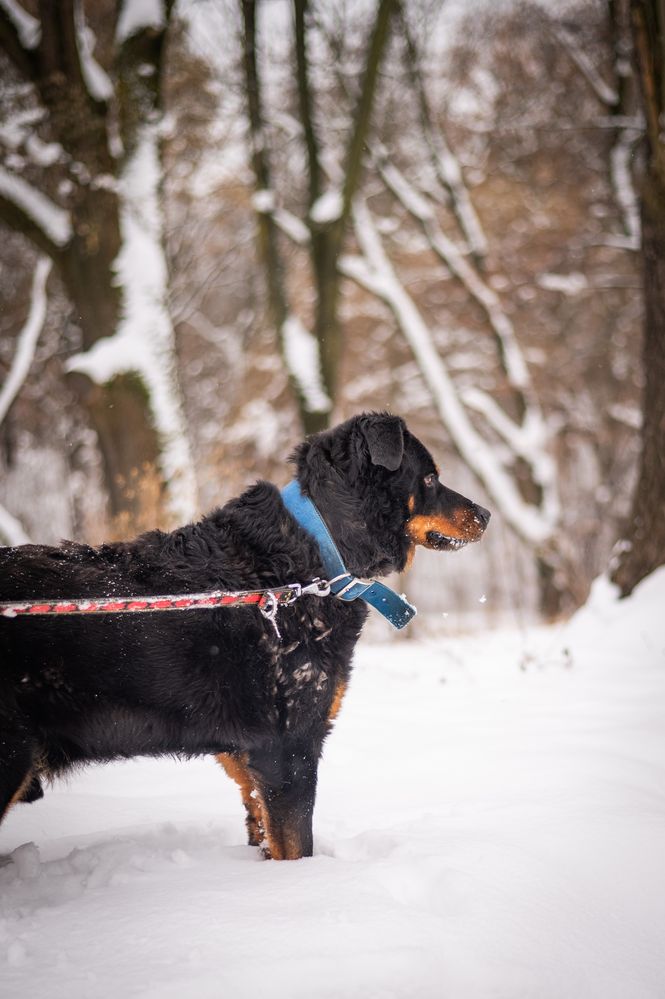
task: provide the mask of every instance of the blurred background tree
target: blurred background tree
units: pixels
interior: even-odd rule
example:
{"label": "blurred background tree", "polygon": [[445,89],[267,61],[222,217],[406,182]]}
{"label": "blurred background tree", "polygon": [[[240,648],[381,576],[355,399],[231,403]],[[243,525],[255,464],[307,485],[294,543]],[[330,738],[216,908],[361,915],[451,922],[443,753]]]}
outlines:
{"label": "blurred background tree", "polygon": [[623,594],[627,596],[644,577],[665,562],[665,519],[662,515],[665,496],[665,138],[663,130],[665,119],[665,7],[654,0],[630,0],[635,57],[646,126],[644,142],[645,160],[640,180],[644,298],[645,306],[643,356],[644,374],[642,444],[638,479],[631,512],[626,524],[624,540],[620,544],[613,579],[621,588]]}
{"label": "blurred background tree", "polygon": [[[159,3],[42,5],[0,0],[6,52],[0,95],[7,124],[0,129],[4,165],[0,178],[7,237],[0,249],[0,288],[8,305],[0,320],[0,363],[9,374],[39,317],[41,277],[32,245],[55,261],[44,324],[4,419],[0,499],[24,535],[50,541],[72,532],[95,540],[112,529],[108,516],[124,510],[135,525],[175,521],[196,503],[207,510],[259,475],[287,481],[286,457],[300,435],[367,407],[399,411],[442,459],[443,478],[495,510],[491,533],[459,563],[422,553],[409,586],[422,609],[557,616],[583,601],[592,578],[604,568],[630,504],[640,443],[640,218],[631,176],[644,126],[631,71],[631,34],[627,0],[468,6],[455,0],[331,4],[301,0],[183,0],[173,7]],[[82,207],[111,213],[94,294],[108,288],[107,326],[89,332],[64,267],[17,214],[15,190],[25,184],[49,199],[74,234]],[[85,134],[105,134],[105,169],[93,171],[68,145],[21,52],[37,53],[48,16],[67,23],[79,64],[58,56],[79,100],[91,104],[77,76],[99,70],[107,95],[78,119]],[[88,398],[120,380],[136,392],[143,408],[106,398],[103,416],[136,449],[115,469]],[[121,253],[126,232],[153,236],[145,252]]]}

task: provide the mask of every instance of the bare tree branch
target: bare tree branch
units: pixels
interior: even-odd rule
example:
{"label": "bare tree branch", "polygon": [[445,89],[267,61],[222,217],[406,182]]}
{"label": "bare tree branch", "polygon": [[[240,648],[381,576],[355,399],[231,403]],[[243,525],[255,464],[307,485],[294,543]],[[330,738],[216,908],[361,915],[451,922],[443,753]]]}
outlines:
{"label": "bare tree branch", "polygon": [[0,424],[1,424],[24,382],[30,370],[38,338],[45,320],[47,307],[46,284],[52,265],[51,259],[43,257],[37,262],[34,274],[31,293],[29,314],[18,336],[15,354],[7,376],[0,390]]}
{"label": "bare tree branch", "polygon": [[454,214],[471,252],[480,265],[488,251],[487,241],[479,219],[468,193],[459,162],[452,152],[441,127],[435,127],[422,73],[420,55],[406,17],[406,13],[403,8],[400,12],[406,48],[406,66],[418,101],[421,125],[435,171],[440,181],[449,193]]}
{"label": "bare tree branch", "polygon": [[[38,339],[46,317],[47,306],[46,285],[51,270],[52,262],[47,258],[41,258],[37,263],[33,278],[29,314],[18,336],[16,350],[9,371],[0,391],[0,423],[1,425],[29,373]],[[19,520],[0,504],[0,535],[12,545],[28,543],[30,540]]]}
{"label": "bare tree branch", "polygon": [[608,108],[616,107],[619,99],[617,91],[604,80],[586,53],[578,47],[572,36],[564,28],[552,22],[550,26],[550,32],[559,43],[572,61],[582,74],[600,102]]}
{"label": "bare tree branch", "polygon": [[309,204],[310,209],[321,195],[321,170],[319,160],[319,145],[313,119],[312,95],[306,39],[306,16],[309,5],[308,0],[294,0],[295,48],[299,107],[308,159]]}
{"label": "bare tree branch", "polygon": [[387,186],[411,215],[419,221],[432,249],[460,281],[485,312],[496,340],[502,366],[512,389],[524,397],[518,406],[523,412],[527,403],[526,396],[531,394],[530,376],[512,324],[502,307],[498,296],[483,280],[465,258],[459,248],[442,232],[433,210],[425,199],[413,189],[401,172],[392,164],[384,160],[380,165],[381,174]]}
{"label": "bare tree branch", "polygon": [[382,58],[387,43],[391,18],[398,8],[399,0],[380,0],[373,31],[368,50],[365,69],[354,119],[354,126],[344,163],[344,181],[342,197],[342,208],[338,228],[339,233],[338,242],[340,248],[345,224],[351,212],[353,199],[359,186],[362,164]]}

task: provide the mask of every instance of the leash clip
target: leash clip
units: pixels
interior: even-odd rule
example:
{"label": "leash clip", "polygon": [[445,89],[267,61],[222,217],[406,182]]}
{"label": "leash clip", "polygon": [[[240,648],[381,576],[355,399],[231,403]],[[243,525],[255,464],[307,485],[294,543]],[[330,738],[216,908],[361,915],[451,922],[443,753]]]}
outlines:
{"label": "leash clip", "polygon": [[282,638],[277,623],[277,614],[280,607],[290,606],[303,595],[316,595],[321,597],[328,596],[331,592],[330,582],[317,578],[305,587],[298,583],[290,584],[278,593],[271,590],[265,592],[258,604],[258,608],[262,616],[272,624],[279,642]]}
{"label": "leash clip", "polygon": [[300,588],[300,595],[307,595],[311,594],[323,597],[330,595],[331,591],[331,586],[330,582],[316,577],[311,583],[306,586]]}
{"label": "leash clip", "polygon": [[282,637],[278,627],[276,617],[280,605],[275,593],[271,591],[267,591],[258,604],[258,608],[262,616],[272,624],[276,634],[278,641],[281,641]]}

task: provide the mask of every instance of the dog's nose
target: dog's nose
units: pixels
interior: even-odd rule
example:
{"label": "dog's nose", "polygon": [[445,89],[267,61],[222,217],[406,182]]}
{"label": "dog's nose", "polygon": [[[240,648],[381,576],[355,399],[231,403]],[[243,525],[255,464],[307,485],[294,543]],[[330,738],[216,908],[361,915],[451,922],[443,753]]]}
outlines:
{"label": "dog's nose", "polygon": [[486,509],[480,506],[476,506],[475,510],[475,514],[481,523],[484,530],[487,526],[491,517],[491,513]]}

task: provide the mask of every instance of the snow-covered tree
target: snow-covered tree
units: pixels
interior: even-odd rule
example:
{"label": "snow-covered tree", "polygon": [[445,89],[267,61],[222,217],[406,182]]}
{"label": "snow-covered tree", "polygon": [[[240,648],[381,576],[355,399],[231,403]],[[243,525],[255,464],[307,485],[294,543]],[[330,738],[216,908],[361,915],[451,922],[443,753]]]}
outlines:
{"label": "snow-covered tree", "polygon": [[160,97],[163,55],[173,0],[125,0],[119,3],[84,4],[82,0],[40,0],[33,16],[15,0],[0,0],[0,45],[8,75],[4,99],[10,110],[0,130],[0,220],[19,232],[52,261],[72,305],[72,320],[80,329],[80,349],[64,367],[98,437],[112,514],[136,513],[141,501],[140,480],[145,470],[152,469],[163,483],[165,506],[173,517],[188,518],[195,509],[195,486],[176,367],[173,329],[167,306],[167,269],[162,237],[160,138]]}
{"label": "snow-covered tree", "polygon": [[244,55],[243,59],[252,162],[257,187],[253,200],[258,217],[260,250],[265,272],[270,312],[298,400],[305,432],[312,432],[328,426],[337,392],[343,345],[339,316],[340,280],[339,260],[349,228],[353,199],[360,183],[365,149],[381,66],[398,0],[379,0],[371,24],[364,54],[364,64],[338,174],[332,179],[323,166],[319,124],[315,114],[316,95],[311,76],[310,28],[311,16],[308,0],[293,0],[294,47],[293,52],[295,78],[297,82],[297,105],[305,151],[306,205],[303,220],[291,218],[298,231],[306,235],[314,295],[312,333],[291,307],[285,275],[285,265],[278,238],[278,202],[272,179],[271,156],[264,121],[261,74],[257,57],[256,0],[242,0]]}

